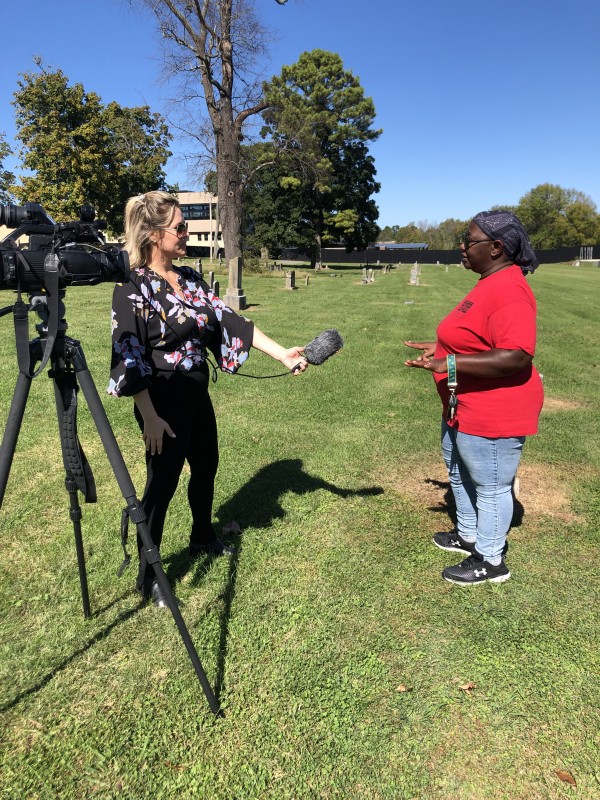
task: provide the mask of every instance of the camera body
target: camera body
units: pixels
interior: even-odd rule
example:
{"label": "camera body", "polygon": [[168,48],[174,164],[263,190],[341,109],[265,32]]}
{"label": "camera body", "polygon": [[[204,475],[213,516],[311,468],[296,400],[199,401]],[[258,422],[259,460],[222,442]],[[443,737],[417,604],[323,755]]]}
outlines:
{"label": "camera body", "polygon": [[[59,280],[61,288],[74,285],[92,285],[102,282],[125,282],[129,280],[129,264],[126,252],[112,245],[107,245],[102,231],[106,224],[96,219],[94,208],[86,204],[80,208],[80,220],[58,224],[37,203],[27,203],[23,206],[0,205],[0,223],[14,229],[0,242],[0,289],[18,287],[29,292],[45,289],[45,261],[48,254],[57,254],[59,263]],[[23,236],[28,236],[28,244],[23,248],[17,241]]]}

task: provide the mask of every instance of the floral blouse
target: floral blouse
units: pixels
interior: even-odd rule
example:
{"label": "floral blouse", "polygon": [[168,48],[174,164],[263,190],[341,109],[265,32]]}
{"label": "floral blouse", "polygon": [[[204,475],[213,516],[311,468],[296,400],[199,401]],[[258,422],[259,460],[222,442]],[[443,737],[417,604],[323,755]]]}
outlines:
{"label": "floral blouse", "polygon": [[195,377],[206,371],[207,349],[212,352],[222,370],[235,372],[247,358],[252,341],[254,325],[230,309],[213,293],[194,269],[176,266],[179,286],[184,299],[179,298],[162,277],[145,267],[131,269],[130,282],[118,284],[114,288],[112,314],[112,355],[110,380],[107,392],[114,396],[131,396],[151,387],[156,373],[183,372]]}

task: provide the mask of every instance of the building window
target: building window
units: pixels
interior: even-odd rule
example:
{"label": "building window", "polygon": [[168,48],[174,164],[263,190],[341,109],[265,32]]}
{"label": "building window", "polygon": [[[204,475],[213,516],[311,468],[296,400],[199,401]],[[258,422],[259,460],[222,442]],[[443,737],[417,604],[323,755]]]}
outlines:
{"label": "building window", "polygon": [[212,210],[212,219],[216,218],[216,204],[201,203],[196,204],[181,204],[181,210],[185,220],[207,220],[211,219],[210,211]]}

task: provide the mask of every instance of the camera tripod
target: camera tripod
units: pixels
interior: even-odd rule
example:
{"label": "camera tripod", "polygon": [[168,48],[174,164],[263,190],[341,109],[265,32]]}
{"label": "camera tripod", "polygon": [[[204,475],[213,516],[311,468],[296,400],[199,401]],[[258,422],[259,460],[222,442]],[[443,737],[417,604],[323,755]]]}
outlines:
{"label": "camera tripod", "polygon": [[83,541],[80,522],[82,515],[77,492],[82,492],[87,502],[96,502],[94,478],[77,438],[76,417],[78,384],[82,390],[98,433],[127,507],[129,518],[136,524],[147,562],[151,565],[212,712],[218,716],[222,715],[219,704],[209,683],[162,566],[159,551],[152,541],[140,503],[92,377],[88,369],[80,342],[65,335],[68,327],[64,317],[63,289],[59,293],[59,322],[54,321],[52,337],[48,334],[50,314],[45,294],[30,295],[31,307],[43,321],[35,326],[40,336],[29,341],[26,354],[28,306],[19,300],[15,305],[1,310],[0,317],[12,310],[14,315],[19,363],[19,372],[0,450],[0,509],[3,500],[36,364],[49,360],[50,366],[49,377],[53,380],[63,461],[66,475],[65,484],[70,499],[70,515],[73,525],[84,614],[86,618],[91,615]]}

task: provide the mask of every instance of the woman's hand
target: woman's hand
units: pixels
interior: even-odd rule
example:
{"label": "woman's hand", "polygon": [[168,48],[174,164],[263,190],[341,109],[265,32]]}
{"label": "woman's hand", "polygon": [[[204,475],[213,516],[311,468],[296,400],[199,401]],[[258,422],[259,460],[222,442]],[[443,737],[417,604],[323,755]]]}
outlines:
{"label": "woman's hand", "polygon": [[447,373],[447,363],[446,358],[429,358],[425,355],[421,355],[417,359],[404,361],[405,366],[420,368],[436,373]]}
{"label": "woman's hand", "polygon": [[424,351],[423,352],[423,357],[429,359],[433,357],[435,350],[435,342],[415,342],[411,340],[408,340],[403,343],[412,348]]}
{"label": "woman's hand", "polygon": [[304,347],[294,347],[289,349],[285,352],[285,356],[281,359],[281,363],[289,369],[294,376],[306,370],[308,363],[307,361],[303,356]]}
{"label": "woman's hand", "polygon": [[174,439],[176,435],[166,421],[159,417],[156,412],[148,391],[146,389],[132,397],[142,417],[144,424],[143,437],[147,451],[153,455],[162,453],[163,439],[165,433]]}
{"label": "woman's hand", "polygon": [[165,433],[174,439],[176,435],[166,421],[156,415],[148,419],[144,418],[144,429],[143,434],[146,450],[153,455],[162,453],[163,443],[163,438]]}

